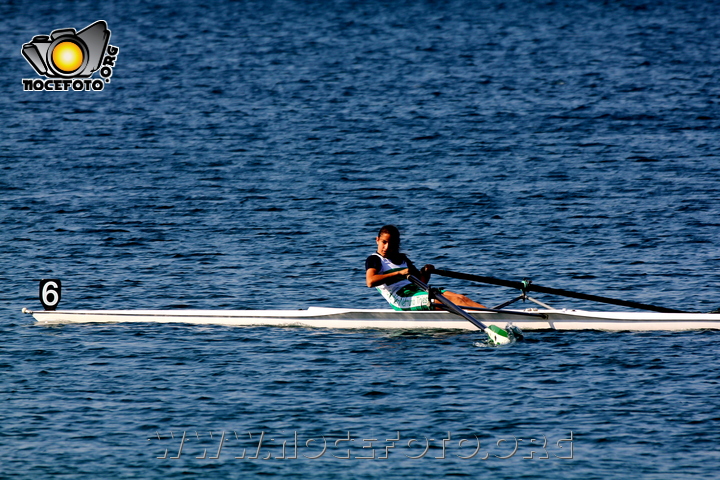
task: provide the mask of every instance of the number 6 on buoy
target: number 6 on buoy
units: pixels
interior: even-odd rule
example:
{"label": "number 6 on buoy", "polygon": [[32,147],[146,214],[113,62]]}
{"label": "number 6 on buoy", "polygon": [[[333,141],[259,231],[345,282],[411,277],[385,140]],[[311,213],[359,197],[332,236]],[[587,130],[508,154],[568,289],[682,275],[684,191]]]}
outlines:
{"label": "number 6 on buoy", "polygon": [[58,279],[41,279],[39,286],[39,295],[40,301],[46,311],[54,311],[61,299],[61,281]]}

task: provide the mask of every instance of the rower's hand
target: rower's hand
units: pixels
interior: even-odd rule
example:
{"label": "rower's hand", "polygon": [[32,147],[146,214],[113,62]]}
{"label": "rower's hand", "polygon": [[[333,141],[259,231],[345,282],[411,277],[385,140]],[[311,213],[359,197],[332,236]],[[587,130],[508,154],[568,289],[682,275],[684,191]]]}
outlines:
{"label": "rower's hand", "polygon": [[421,270],[421,273],[426,274],[430,274],[434,272],[435,268],[434,266],[430,264],[426,264]]}

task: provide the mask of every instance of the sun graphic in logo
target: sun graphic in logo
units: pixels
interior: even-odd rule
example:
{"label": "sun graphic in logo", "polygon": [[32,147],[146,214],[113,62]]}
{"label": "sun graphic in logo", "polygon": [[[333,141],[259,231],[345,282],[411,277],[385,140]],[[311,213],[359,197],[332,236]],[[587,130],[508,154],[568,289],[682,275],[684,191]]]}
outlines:
{"label": "sun graphic in logo", "polygon": [[84,58],[83,52],[79,45],[71,41],[63,41],[55,46],[52,53],[52,63],[61,71],[67,73],[75,72],[77,70],[82,66]]}

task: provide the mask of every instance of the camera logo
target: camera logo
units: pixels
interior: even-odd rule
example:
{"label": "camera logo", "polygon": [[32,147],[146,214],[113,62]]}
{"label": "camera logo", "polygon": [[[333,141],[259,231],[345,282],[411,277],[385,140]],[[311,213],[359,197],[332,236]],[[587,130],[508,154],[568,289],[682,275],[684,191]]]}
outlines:
{"label": "camera logo", "polygon": [[[88,90],[99,91],[104,89],[104,83],[109,83],[120,48],[109,45],[111,32],[105,21],[100,20],[78,32],[73,28],[56,29],[49,35],[38,35],[22,46],[21,53],[39,75],[45,76],[48,80],[36,79],[22,79],[24,91]],[[103,80],[90,78],[98,69]]]}

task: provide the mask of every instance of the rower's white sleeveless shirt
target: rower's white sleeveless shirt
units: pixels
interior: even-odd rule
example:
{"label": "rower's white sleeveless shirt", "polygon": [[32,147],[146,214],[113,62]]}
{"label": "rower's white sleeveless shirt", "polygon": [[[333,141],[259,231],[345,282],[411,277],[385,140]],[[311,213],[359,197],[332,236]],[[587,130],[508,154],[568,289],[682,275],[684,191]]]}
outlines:
{"label": "rower's white sleeveless shirt", "polygon": [[[415,285],[405,278],[399,276],[395,279],[391,279],[386,283],[378,285],[375,287],[391,305],[395,310],[423,310],[430,309],[430,303],[429,298],[426,292],[419,291]],[[407,259],[403,254],[401,263],[397,264],[375,252],[374,255],[380,259],[381,268],[378,274],[386,274],[405,269],[410,267]]]}
{"label": "rower's white sleeveless shirt", "polygon": [[[377,253],[372,254],[380,259],[381,267],[379,274],[386,274],[405,269],[409,267],[405,256],[402,257],[403,259],[402,263],[398,264],[393,263],[390,259],[384,257]],[[376,287],[387,299],[387,295],[391,295],[399,291],[404,286],[411,284],[409,280],[398,276],[397,279],[394,283],[387,283],[379,285]],[[391,282],[392,280],[387,281]]]}

